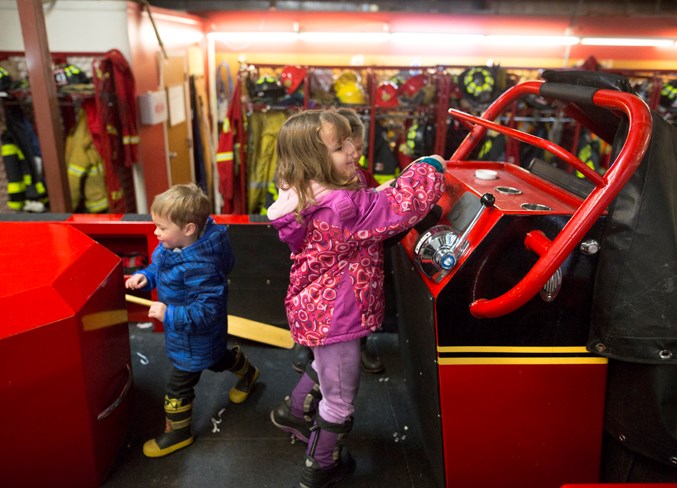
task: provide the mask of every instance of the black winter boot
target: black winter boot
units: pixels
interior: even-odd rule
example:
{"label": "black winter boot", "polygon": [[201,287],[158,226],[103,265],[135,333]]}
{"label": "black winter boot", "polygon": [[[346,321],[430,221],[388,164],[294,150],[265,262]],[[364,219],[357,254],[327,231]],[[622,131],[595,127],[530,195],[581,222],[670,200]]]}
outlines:
{"label": "black winter boot", "polygon": [[306,454],[305,463],[300,482],[300,488],[324,488],[336,484],[352,473],[355,468],[355,461],[343,447],[343,441],[352,428],[352,420],[342,424],[334,424],[321,419],[318,414],[316,425],[312,428],[310,440]]}
{"label": "black winter boot", "polygon": [[270,417],[273,424],[280,429],[291,434],[301,442],[308,443],[310,436],[310,430],[312,423],[308,423],[305,418],[299,417],[295,415],[291,412],[291,399],[288,395],[281,404],[280,404],[271,411]]}
{"label": "black winter boot", "polygon": [[165,407],[166,419],[165,432],[159,436],[146,442],[143,447],[143,452],[145,456],[155,458],[165,456],[180,449],[192,444],[194,439],[191,433],[192,404],[179,399],[170,398],[165,395]]}
{"label": "black winter boot", "polygon": [[322,396],[320,390],[318,382],[317,373],[313,370],[311,365],[308,365],[305,372],[298,381],[291,394],[285,398],[283,402],[271,411],[270,417],[273,424],[282,430],[291,434],[298,439],[305,443],[308,443],[311,428],[315,422],[315,418],[319,402]]}
{"label": "black winter boot", "polygon": [[311,363],[313,359],[313,355],[312,351],[309,347],[298,344],[294,344],[292,351],[293,356],[292,359],[292,366],[297,372],[302,373],[305,371],[307,366]]}
{"label": "black winter boot", "polygon": [[243,403],[247,399],[260,375],[259,370],[252,365],[241,350],[239,346],[233,348],[236,358],[235,363],[229,370],[239,377],[239,380],[234,387],[230,390],[229,395],[230,401],[238,404]]}
{"label": "black winter boot", "polygon": [[367,337],[363,337],[361,340],[361,363],[362,369],[366,372],[375,374],[381,373],[386,369],[380,358],[377,354],[372,353],[368,346]]}

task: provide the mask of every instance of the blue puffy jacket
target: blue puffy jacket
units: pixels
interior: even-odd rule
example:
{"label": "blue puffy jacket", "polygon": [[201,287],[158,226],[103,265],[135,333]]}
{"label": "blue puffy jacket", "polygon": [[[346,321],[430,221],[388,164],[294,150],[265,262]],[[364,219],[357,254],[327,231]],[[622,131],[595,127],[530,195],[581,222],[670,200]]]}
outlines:
{"label": "blue puffy jacket", "polygon": [[226,227],[215,224],[210,216],[203,234],[198,241],[179,252],[166,249],[160,243],[153,252],[152,263],[145,269],[137,272],[147,276],[148,284],[143,291],[157,288],[159,300],[167,305],[164,324],[167,353],[172,364],[180,370],[191,372],[203,371],[222,358],[227,346],[227,302],[228,292],[227,277],[234,265],[234,258]]}

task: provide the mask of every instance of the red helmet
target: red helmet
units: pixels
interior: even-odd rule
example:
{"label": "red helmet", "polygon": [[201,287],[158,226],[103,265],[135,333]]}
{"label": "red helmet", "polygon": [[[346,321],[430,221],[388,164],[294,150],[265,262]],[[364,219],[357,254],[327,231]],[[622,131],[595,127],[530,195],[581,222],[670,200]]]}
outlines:
{"label": "red helmet", "polygon": [[304,80],[306,76],[306,69],[296,66],[286,66],[282,71],[280,75],[280,80],[288,95],[292,95],[299,87]]}
{"label": "red helmet", "polygon": [[375,104],[379,107],[396,107],[399,105],[398,96],[398,88],[393,82],[389,81],[384,81],[379,84],[376,90],[376,99]]}
{"label": "red helmet", "polygon": [[403,102],[420,103],[423,96],[423,89],[428,83],[428,77],[423,73],[414,75],[409,78],[400,86],[398,94]]}
{"label": "red helmet", "polygon": [[422,73],[409,77],[400,87],[399,90],[399,94],[411,97],[415,96],[428,82],[427,76]]}

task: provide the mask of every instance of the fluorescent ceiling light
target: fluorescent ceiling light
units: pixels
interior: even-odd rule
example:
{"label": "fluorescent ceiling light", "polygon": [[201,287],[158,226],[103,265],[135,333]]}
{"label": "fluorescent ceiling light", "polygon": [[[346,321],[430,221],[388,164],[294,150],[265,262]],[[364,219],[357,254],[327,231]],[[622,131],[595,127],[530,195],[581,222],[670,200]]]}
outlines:
{"label": "fluorescent ceiling light", "polygon": [[262,32],[212,32],[208,34],[208,38],[226,42],[246,42],[250,43],[273,42],[293,42],[298,40],[298,34],[294,32]]}
{"label": "fluorescent ceiling light", "polygon": [[478,44],[484,42],[485,36],[480,34],[460,34],[438,33],[425,33],[395,32],[391,34],[393,42],[412,44],[426,44],[437,47],[447,45],[452,48],[456,44]]}
{"label": "fluorescent ceiling light", "polygon": [[535,48],[542,47],[575,45],[580,42],[580,38],[573,36],[551,36],[529,35],[489,35],[485,37],[488,43],[512,46],[527,46]]}
{"label": "fluorescent ceiling light", "polygon": [[677,43],[674,39],[658,38],[588,37],[581,38],[573,36],[506,35],[457,34],[450,33],[378,32],[295,32],[291,31],[277,32],[255,31],[251,32],[212,32],[208,34],[209,39],[227,42],[248,43],[287,43],[301,41],[312,43],[329,43],[370,44],[392,42],[400,44],[419,45],[424,44],[437,47],[464,44],[487,44],[509,46],[525,46],[534,48],[543,47],[580,45],[597,46],[675,47]]}
{"label": "fluorescent ceiling light", "polygon": [[384,32],[300,32],[298,35],[301,41],[316,43],[334,43],[338,42],[349,43],[381,43],[390,41],[391,34]]}
{"label": "fluorescent ceiling light", "polygon": [[671,39],[651,38],[623,38],[601,37],[584,37],[581,41],[581,45],[604,46],[619,46],[658,47],[669,47],[675,45],[675,41]]}

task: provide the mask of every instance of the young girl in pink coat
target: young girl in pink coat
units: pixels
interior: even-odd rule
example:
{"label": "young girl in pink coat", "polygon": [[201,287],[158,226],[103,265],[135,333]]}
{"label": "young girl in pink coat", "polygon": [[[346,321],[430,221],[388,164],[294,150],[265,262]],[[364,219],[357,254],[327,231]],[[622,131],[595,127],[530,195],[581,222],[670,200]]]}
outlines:
{"label": "young girl in pink coat", "polygon": [[351,129],[345,118],[332,110],[312,110],[293,115],[282,126],[277,140],[279,198],[268,210],[268,216],[280,237],[291,249],[290,283],[285,301],[286,310],[291,333],[297,343],[312,348],[314,360],[285,401],[270,413],[273,424],[309,443],[300,484],[302,488],[325,487],[341,480],[354,469],[354,460],[342,449],[344,438],[351,429],[360,376],[360,339],[380,327],[384,313],[384,294],[383,241],[413,226],[423,218],[440,197],[444,188],[444,161],[440,156],[423,157],[411,164],[390,187],[378,191],[364,186],[359,177],[350,140]]}

